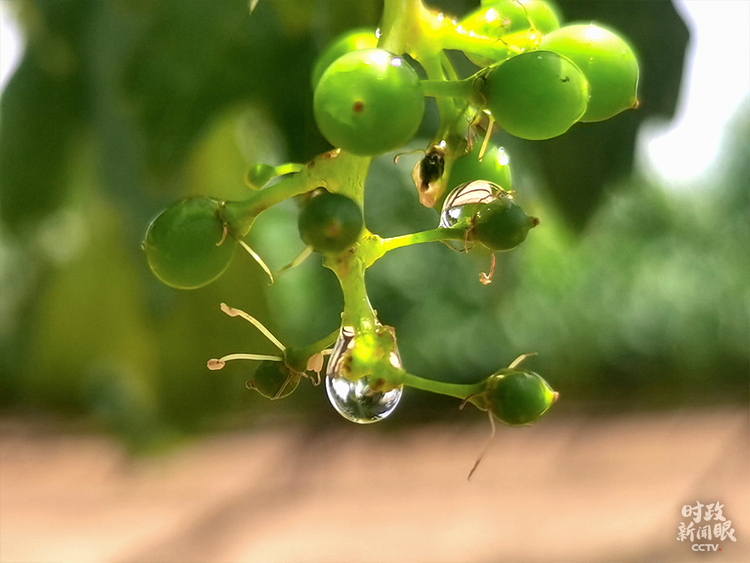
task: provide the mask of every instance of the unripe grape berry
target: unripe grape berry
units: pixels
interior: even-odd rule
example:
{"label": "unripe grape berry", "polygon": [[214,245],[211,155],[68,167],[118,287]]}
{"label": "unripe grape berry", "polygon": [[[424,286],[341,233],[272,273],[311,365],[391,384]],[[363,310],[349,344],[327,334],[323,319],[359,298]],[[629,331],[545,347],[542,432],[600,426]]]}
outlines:
{"label": "unripe grape berry", "polygon": [[363,228],[363,217],[362,212],[358,204],[344,195],[324,191],[320,194],[313,196],[301,209],[298,222],[299,233],[302,240],[316,251],[322,253],[340,253],[354,244],[357,240]]}
{"label": "unripe grape berry", "polygon": [[311,80],[313,91],[316,88],[325,70],[336,60],[347,53],[360,50],[376,48],[378,40],[374,30],[361,28],[348,31],[337,37],[319,54],[314,64],[311,76]]}
{"label": "unripe grape berry", "polygon": [[520,138],[532,140],[548,139],[563,134],[585,114],[589,91],[588,81],[576,65],[564,56],[548,51],[530,51],[513,57],[489,69],[485,77],[478,78],[480,91],[485,97],[488,108],[499,125],[509,133]]}
{"label": "unripe grape berry", "polygon": [[[560,27],[557,15],[551,5],[543,0],[493,0],[489,2],[483,2],[482,6],[462,19],[460,23],[461,27],[478,35],[494,39],[499,39],[528,29],[532,27],[543,33],[548,33]],[[468,53],[468,58],[477,65],[483,67],[496,62],[489,59]]]}
{"label": "unripe grape berry", "polygon": [[626,109],[637,107],[637,93],[639,70],[637,59],[632,49],[620,36],[609,30],[593,24],[568,25],[543,37],[540,48],[561,54],[573,61],[585,75],[590,86],[590,95],[586,111],[580,121],[589,122],[605,120]]}
{"label": "unripe grape berry", "polygon": [[532,26],[543,33],[548,33],[560,27],[559,18],[553,5],[543,0],[490,0],[481,3],[480,8],[462,20],[461,24],[471,21],[476,23],[476,27],[469,28],[476,32],[491,37],[498,37],[524,30]]}
{"label": "unripe grape berry", "polygon": [[479,207],[474,215],[471,232],[471,238],[480,242],[492,251],[505,251],[513,249],[525,240],[530,229],[537,225],[539,221],[534,217],[529,217],[510,195],[504,192],[500,192],[495,199]]}
{"label": "unripe grape berry", "polygon": [[508,154],[503,148],[491,143],[487,145],[481,161],[479,159],[479,153],[481,149],[481,143],[477,142],[469,153],[461,156],[454,161],[451,167],[447,186],[450,190],[457,186],[477,180],[483,180],[497,185],[507,191],[511,191],[511,173]]}
{"label": "unripe grape berry", "polygon": [[300,374],[296,373],[290,369],[281,361],[262,360],[258,365],[253,375],[248,384],[262,395],[271,399],[277,399],[285,397],[291,394],[298,386],[300,379]]}
{"label": "unripe grape berry", "polygon": [[487,405],[498,420],[510,425],[519,425],[533,422],[543,415],[557,398],[557,393],[551,388],[547,382],[536,373],[524,370],[506,368],[498,372],[489,378],[486,385],[484,396]]}
{"label": "unripe grape berry", "polygon": [[314,93],[314,116],[321,133],[334,146],[360,156],[373,156],[398,148],[411,139],[420,125],[424,108],[424,96],[420,87],[418,76],[405,60],[381,49],[369,49],[348,53],[333,62],[323,74]]}
{"label": "unripe grape berry", "polygon": [[207,197],[196,197],[177,202],[158,215],[149,226],[142,246],[145,251],[150,268],[161,281],[173,287],[183,289],[192,289],[204,286],[216,279],[226,270],[232,258],[236,244],[235,240],[227,235],[224,225],[219,215],[220,202]]}

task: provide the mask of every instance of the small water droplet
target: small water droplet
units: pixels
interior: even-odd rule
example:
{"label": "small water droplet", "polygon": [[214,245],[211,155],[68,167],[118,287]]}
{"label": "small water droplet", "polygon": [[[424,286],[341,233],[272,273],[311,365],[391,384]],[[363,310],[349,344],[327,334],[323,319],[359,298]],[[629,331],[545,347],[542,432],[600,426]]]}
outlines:
{"label": "small water droplet", "polygon": [[493,183],[482,180],[477,180],[457,187],[447,196],[444,202],[440,218],[439,227],[444,228],[449,228],[455,226],[461,219],[473,216],[478,206],[482,204],[488,203],[498,197],[503,191],[499,186]]}
{"label": "small water droplet", "polygon": [[497,161],[500,166],[507,166],[509,163],[509,155],[505,151],[503,147],[499,147],[496,155]]}
{"label": "small water droplet", "polygon": [[[353,327],[343,327],[331,354],[328,365],[325,383],[327,394],[332,405],[343,417],[355,423],[366,424],[377,422],[387,417],[395,410],[402,396],[402,387],[396,388],[386,392],[374,391],[370,385],[368,376],[354,381],[349,380],[343,373],[345,367],[344,352],[353,347],[355,338]],[[401,360],[396,349],[389,356],[390,363],[396,367],[401,367]]]}

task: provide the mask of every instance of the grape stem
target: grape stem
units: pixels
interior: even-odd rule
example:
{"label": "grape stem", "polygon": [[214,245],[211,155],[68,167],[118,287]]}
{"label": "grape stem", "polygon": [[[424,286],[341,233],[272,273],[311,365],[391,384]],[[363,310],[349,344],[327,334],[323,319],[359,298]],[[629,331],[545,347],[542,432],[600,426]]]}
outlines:
{"label": "grape stem", "polygon": [[465,228],[440,228],[439,228],[383,239],[375,235],[370,235],[365,239],[360,242],[361,254],[367,267],[369,267],[388,252],[395,249],[416,244],[431,242],[440,242],[452,240],[463,240],[465,237]]}
{"label": "grape stem", "polygon": [[287,174],[299,172],[305,169],[305,164],[293,163],[286,163],[274,167],[274,174],[277,176],[282,176]]}
{"label": "grape stem", "polygon": [[479,100],[475,100],[474,87],[475,76],[470,77],[462,80],[424,80],[420,81],[423,92],[426,96],[435,97],[439,99],[444,97],[457,98],[468,101],[474,105],[481,105],[473,103]]}
{"label": "grape stem", "polygon": [[366,266],[356,251],[343,253],[337,256],[325,256],[324,265],[333,271],[339,280],[344,299],[344,310],[342,316],[342,322],[344,326],[353,326],[356,334],[360,334],[374,331],[379,325],[374,311],[368,297],[365,284],[365,274]]}
{"label": "grape stem", "polygon": [[340,329],[338,328],[331,333],[318,341],[299,349],[295,348],[287,348],[285,351],[285,359],[287,366],[300,373],[305,371],[307,367],[309,359],[316,354],[320,353],[329,348],[332,347],[339,335]]}
{"label": "grape stem", "polygon": [[[220,215],[231,236],[239,240],[247,236],[257,216],[263,211],[287,199],[313,190],[318,187],[323,187],[329,191],[341,193],[362,204],[364,196],[364,181],[371,158],[367,157],[360,157],[335,149],[316,157],[305,165],[297,172],[264,189],[254,192],[245,200],[223,203],[220,211]],[[299,168],[299,165],[290,165],[291,169]]]}
{"label": "grape stem", "polygon": [[423,378],[409,373],[402,369],[388,365],[379,369],[376,377],[380,387],[385,389],[406,386],[425,391],[453,397],[471,403],[480,408],[484,407],[483,393],[485,389],[486,380],[470,384],[462,384],[446,382]]}

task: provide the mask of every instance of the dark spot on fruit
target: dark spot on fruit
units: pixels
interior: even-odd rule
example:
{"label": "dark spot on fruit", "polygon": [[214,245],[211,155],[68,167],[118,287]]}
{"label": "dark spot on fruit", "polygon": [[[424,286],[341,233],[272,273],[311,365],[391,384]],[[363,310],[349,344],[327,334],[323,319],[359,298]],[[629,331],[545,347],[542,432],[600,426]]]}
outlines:
{"label": "dark spot on fruit", "polygon": [[334,239],[340,236],[343,229],[343,227],[341,223],[337,221],[333,221],[326,227],[326,234],[329,238]]}
{"label": "dark spot on fruit", "polygon": [[561,79],[561,82],[564,83],[569,82],[570,78],[569,77],[565,77]]}
{"label": "dark spot on fruit", "polygon": [[361,101],[355,101],[352,107],[352,110],[356,113],[361,113],[364,109],[364,103]]}

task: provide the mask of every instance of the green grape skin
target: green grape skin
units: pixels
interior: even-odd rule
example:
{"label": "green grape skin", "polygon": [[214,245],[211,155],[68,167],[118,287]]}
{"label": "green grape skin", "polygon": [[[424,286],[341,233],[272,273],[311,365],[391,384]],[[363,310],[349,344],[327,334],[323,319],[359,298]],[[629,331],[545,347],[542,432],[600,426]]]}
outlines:
{"label": "green grape skin", "polygon": [[155,275],[165,284],[180,289],[195,289],[206,285],[218,278],[230,264],[236,245],[236,240],[227,235],[223,222],[220,217],[220,202],[208,197],[195,197],[182,200],[170,206],[156,217],[149,226],[142,247],[145,252],[149,266]]}
{"label": "green grape skin", "polygon": [[478,241],[492,251],[508,251],[522,243],[527,237],[529,230],[538,224],[538,219],[528,216],[520,205],[508,194],[501,191],[496,198],[489,202],[478,207],[473,218],[470,234],[470,239]]}
{"label": "green grape skin", "polygon": [[578,67],[566,57],[553,52],[539,50],[520,54],[489,68],[486,74],[480,74],[477,81],[480,92],[485,98],[487,107],[498,124],[510,134],[523,139],[534,140],[549,139],[563,134],[584,115],[589,95],[589,86],[585,77]]}
{"label": "green grape skin", "polygon": [[373,156],[393,150],[403,145],[413,137],[421,122],[425,103],[418,76],[405,60],[381,49],[368,49],[348,53],[333,62],[323,74],[314,93],[314,117],[320,131],[332,145],[359,156]]}
{"label": "green grape skin", "polygon": [[525,370],[506,368],[499,371],[487,380],[484,395],[485,402],[497,419],[511,426],[527,424],[535,421],[543,415],[557,398],[557,393],[551,388],[547,382],[536,373]]}
{"label": "green grape skin", "polygon": [[[494,39],[499,39],[529,29],[533,28],[544,34],[554,31],[560,27],[560,21],[556,12],[550,3],[540,0],[493,0],[489,2],[483,2],[481,7],[470,13],[461,20],[459,25],[463,28],[478,35]],[[496,62],[467,52],[467,57],[478,66],[484,67]]]}
{"label": "green grape skin", "polygon": [[317,57],[312,70],[311,77],[311,81],[312,89],[315,90],[325,70],[336,60],[347,53],[360,50],[377,48],[378,39],[374,30],[366,28],[359,28],[345,32],[334,39]]}
{"label": "green grape skin", "polygon": [[258,365],[248,383],[248,385],[265,397],[271,399],[278,399],[286,397],[296,390],[300,380],[300,375],[290,369],[281,361],[263,360]]}
{"label": "green grape skin", "polygon": [[625,110],[638,107],[637,94],[639,75],[638,60],[629,44],[613,31],[591,23],[565,26],[545,36],[540,45],[540,49],[556,52],[568,58],[580,68],[590,85],[590,95],[586,111],[580,121],[594,122],[608,119]]}
{"label": "green grape skin", "polygon": [[[532,26],[543,33],[548,33],[560,27],[560,17],[554,5],[543,0],[488,0],[481,2],[481,7],[462,20],[461,25],[470,21],[474,22],[476,27],[470,28],[477,33],[485,31],[484,35],[491,37],[498,37],[527,29]],[[495,13],[487,13],[493,9]]]}
{"label": "green grape skin", "polygon": [[511,170],[509,157],[506,151],[493,143],[488,144],[480,162],[479,155],[482,142],[475,142],[471,151],[455,159],[451,167],[446,187],[451,190],[457,186],[478,180],[484,180],[497,185],[507,191],[511,191]]}
{"label": "green grape skin", "polygon": [[363,215],[360,206],[350,198],[339,194],[324,191],[318,195],[314,195],[301,209],[298,222],[298,228],[300,236],[304,242],[318,252],[325,254],[335,254],[340,253],[352,246],[358,239],[363,227]]}

